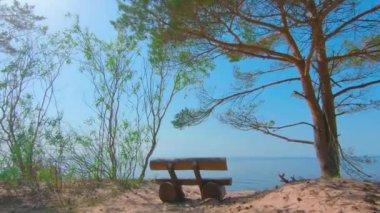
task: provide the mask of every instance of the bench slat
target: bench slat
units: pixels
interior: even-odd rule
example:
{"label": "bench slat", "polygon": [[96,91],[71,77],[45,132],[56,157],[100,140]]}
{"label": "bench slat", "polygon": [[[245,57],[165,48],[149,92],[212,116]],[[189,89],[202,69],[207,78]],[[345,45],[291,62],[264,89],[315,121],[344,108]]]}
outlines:
{"label": "bench slat", "polygon": [[[232,178],[203,178],[202,181],[202,183],[210,182],[214,182],[220,185],[231,185],[232,183]],[[196,179],[177,179],[178,184],[183,185],[198,185],[198,183]],[[171,179],[167,179],[163,178],[164,179],[155,179],[155,181],[157,184],[161,184],[165,182],[172,182],[172,180]]]}
{"label": "bench slat", "polygon": [[193,168],[193,162],[198,162],[198,166],[199,170],[227,170],[227,167],[226,158],[182,158],[180,159],[159,159],[151,160],[150,163],[150,169],[153,170],[167,170],[167,166],[170,162],[174,164],[174,170],[192,170]]}

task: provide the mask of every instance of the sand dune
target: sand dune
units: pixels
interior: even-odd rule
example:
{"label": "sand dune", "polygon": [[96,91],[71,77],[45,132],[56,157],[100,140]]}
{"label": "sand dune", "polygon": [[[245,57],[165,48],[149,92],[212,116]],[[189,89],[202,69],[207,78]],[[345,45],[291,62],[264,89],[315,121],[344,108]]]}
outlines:
{"label": "sand dune", "polygon": [[151,183],[147,183],[140,189],[134,190],[108,200],[95,206],[79,208],[81,212],[164,212],[380,212],[380,185],[378,184],[349,180],[336,179],[334,180],[314,180],[288,184],[272,191],[257,193],[251,191],[243,192],[228,192],[225,199],[221,202],[214,200],[200,200],[199,191],[197,187],[185,187],[185,192],[188,198],[184,203],[174,204],[165,204],[160,201],[157,194],[158,187]]}
{"label": "sand dune", "polygon": [[48,205],[36,207],[22,199],[14,200],[9,195],[5,196],[5,190],[0,190],[0,212],[96,212],[129,212],[133,213],[158,212],[249,212],[364,212],[380,212],[380,184],[342,179],[336,179],[332,180],[312,180],[286,184],[274,190],[261,192],[246,191],[236,192],[227,192],[225,199],[220,201],[210,199],[201,201],[198,187],[183,187],[187,197],[185,202],[173,204],[163,203],[158,199],[158,186],[151,182],[144,182],[140,188],[132,189],[123,189],[111,184],[91,189],[87,192],[80,193],[73,191],[72,192],[60,197],[62,205]]}

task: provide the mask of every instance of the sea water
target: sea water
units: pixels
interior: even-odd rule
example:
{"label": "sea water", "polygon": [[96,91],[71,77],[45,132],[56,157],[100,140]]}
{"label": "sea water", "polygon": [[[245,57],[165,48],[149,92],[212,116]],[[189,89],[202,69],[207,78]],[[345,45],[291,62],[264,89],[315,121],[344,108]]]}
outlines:
{"label": "sea water", "polygon": [[[287,158],[261,158],[239,157],[232,158],[227,158],[228,171],[201,171],[203,177],[232,177],[232,185],[225,188],[230,191],[255,190],[255,191],[269,189],[273,188],[282,184],[279,177],[279,174],[285,174],[286,179],[291,179],[292,176],[296,179],[314,179],[320,176],[319,166],[316,158],[293,158],[295,157]],[[370,180],[380,182],[380,156],[378,157],[374,157],[374,162],[370,164],[364,164],[361,169],[371,176]],[[148,170],[146,176],[147,179],[160,178],[170,177],[169,176],[167,171],[152,171]],[[180,178],[185,178],[194,177],[193,171],[177,171],[177,176]],[[347,177],[343,170],[342,172],[343,176]]]}

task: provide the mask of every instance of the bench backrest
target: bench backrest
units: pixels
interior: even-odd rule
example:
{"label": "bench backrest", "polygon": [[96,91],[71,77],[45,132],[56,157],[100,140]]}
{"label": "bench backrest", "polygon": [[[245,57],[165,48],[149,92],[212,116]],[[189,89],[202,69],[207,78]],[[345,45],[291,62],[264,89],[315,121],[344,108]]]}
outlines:
{"label": "bench backrest", "polygon": [[226,158],[182,158],[178,159],[159,159],[151,160],[150,163],[150,169],[153,170],[167,170],[169,164],[172,164],[174,170],[193,170],[194,168],[194,163],[197,163],[198,170],[227,170],[227,167]]}

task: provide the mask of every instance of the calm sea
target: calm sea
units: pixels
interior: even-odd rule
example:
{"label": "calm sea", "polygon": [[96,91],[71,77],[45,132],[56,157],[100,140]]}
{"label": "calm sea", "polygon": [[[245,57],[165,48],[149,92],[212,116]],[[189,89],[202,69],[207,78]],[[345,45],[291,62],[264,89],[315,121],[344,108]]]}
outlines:
{"label": "calm sea", "polygon": [[[228,170],[227,172],[213,172],[201,171],[203,177],[220,177],[227,176],[232,177],[233,182],[231,186],[227,186],[226,189],[230,191],[253,190],[261,190],[273,188],[276,186],[281,185],[280,179],[278,175],[284,173],[288,179],[293,176],[297,179],[303,178],[308,179],[318,178],[320,175],[317,159],[313,158],[227,158]],[[371,180],[380,182],[380,157],[375,157],[375,162],[367,165],[363,165],[362,168],[366,173],[372,176]],[[149,171],[147,173],[147,179],[169,177],[168,173],[165,171]],[[180,171],[176,173],[179,178],[194,177],[193,171]],[[343,176],[346,176],[343,171]]]}

